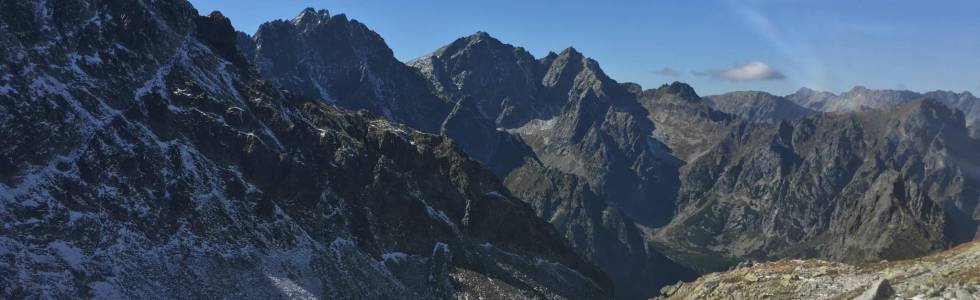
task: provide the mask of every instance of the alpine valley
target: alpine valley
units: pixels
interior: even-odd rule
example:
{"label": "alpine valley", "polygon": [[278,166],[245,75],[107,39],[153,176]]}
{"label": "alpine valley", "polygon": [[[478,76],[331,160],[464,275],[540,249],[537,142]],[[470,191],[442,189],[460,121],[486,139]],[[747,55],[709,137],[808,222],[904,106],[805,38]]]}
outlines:
{"label": "alpine valley", "polygon": [[[873,90],[861,87],[839,94],[804,89],[784,97],[751,90],[701,98],[692,86],[677,82],[650,89],[610,78],[595,61],[572,47],[540,57],[479,31],[408,62],[398,61],[384,39],[358,20],[309,8],[292,19],[269,21],[250,34],[237,31],[220,11],[202,15],[185,0],[0,0],[0,243],[0,299],[210,299],[622,299],[722,297],[731,293],[712,290],[723,278],[753,274],[810,274],[779,277],[781,293],[829,298],[879,289],[883,278],[899,283],[902,293],[980,295],[980,232],[980,100],[968,93]],[[847,271],[850,285],[790,283],[831,267]],[[730,289],[746,291],[769,280],[763,276],[754,280],[724,281]],[[791,263],[793,268],[773,273],[759,267]],[[909,273],[934,268],[942,277]]]}

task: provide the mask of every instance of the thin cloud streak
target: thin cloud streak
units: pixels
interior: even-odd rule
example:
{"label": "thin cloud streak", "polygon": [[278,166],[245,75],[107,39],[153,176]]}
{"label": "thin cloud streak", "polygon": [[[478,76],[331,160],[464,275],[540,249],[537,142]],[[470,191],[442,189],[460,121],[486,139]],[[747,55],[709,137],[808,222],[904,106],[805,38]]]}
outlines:
{"label": "thin cloud streak", "polygon": [[784,36],[780,29],[767,17],[756,9],[751,4],[736,0],[732,0],[728,2],[732,8],[735,15],[742,19],[747,25],[761,36],[775,49],[793,65],[798,69],[804,73],[805,78],[796,78],[797,83],[806,86],[814,87],[819,89],[827,87],[828,82],[826,72],[824,66],[806,45],[790,43]]}
{"label": "thin cloud streak", "polygon": [[756,61],[742,65],[736,65],[728,69],[720,70],[711,70],[693,73],[697,76],[706,76],[713,80],[723,80],[731,82],[761,81],[770,80],[781,80],[787,78],[784,74],[777,70],[762,62]]}

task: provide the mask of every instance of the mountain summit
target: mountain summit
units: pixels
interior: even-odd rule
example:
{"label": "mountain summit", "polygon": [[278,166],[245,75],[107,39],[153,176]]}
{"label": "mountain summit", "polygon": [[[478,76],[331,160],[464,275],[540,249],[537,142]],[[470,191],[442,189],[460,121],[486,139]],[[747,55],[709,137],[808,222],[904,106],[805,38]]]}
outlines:
{"label": "mountain summit", "polygon": [[792,121],[818,112],[803,107],[785,98],[772,95],[764,92],[750,91],[741,91],[706,97],[711,106],[719,110],[751,120],[772,123],[777,123],[783,121]]}

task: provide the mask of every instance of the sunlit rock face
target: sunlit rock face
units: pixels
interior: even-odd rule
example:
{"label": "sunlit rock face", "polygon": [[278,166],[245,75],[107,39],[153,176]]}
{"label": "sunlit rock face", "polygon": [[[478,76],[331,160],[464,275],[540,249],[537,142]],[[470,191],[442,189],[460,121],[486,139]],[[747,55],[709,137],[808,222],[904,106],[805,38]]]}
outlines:
{"label": "sunlit rock face", "polygon": [[903,103],[916,100],[929,99],[934,100],[951,108],[958,109],[964,113],[967,123],[975,123],[980,117],[980,99],[969,92],[955,92],[939,90],[924,93],[920,93],[904,90],[885,90],[871,89],[861,86],[857,86],[846,92],[837,94],[802,88],[796,92],[787,96],[786,99],[804,107],[814,110],[828,112],[852,112],[895,107]]}
{"label": "sunlit rock face", "polygon": [[776,96],[765,92],[749,91],[740,91],[738,92],[732,92],[720,95],[704,97],[711,107],[730,114],[736,115],[749,120],[770,123],[777,123],[783,121],[791,121],[815,114],[818,112],[803,107],[783,97]]}
{"label": "sunlit rock face", "polygon": [[891,261],[855,265],[819,260],[790,260],[760,263],[742,264],[730,271],[709,274],[693,282],[680,283],[664,288],[656,299],[714,299],[719,298],[752,299],[762,295],[782,299],[911,299],[942,296],[953,299],[974,299],[980,295],[980,277],[975,275],[980,268],[980,242],[972,242],[918,259]]}
{"label": "sunlit rock face", "polygon": [[979,171],[978,140],[969,136],[962,113],[953,110],[936,101],[910,101],[895,108],[848,114],[823,114],[777,125],[737,122],[718,143],[682,169],[682,183],[677,213],[671,223],[657,232],[656,239],[665,251],[704,270],[713,270],[747,259],[760,260],[793,257],[816,257],[849,262],[860,262],[920,256],[977,237]]}

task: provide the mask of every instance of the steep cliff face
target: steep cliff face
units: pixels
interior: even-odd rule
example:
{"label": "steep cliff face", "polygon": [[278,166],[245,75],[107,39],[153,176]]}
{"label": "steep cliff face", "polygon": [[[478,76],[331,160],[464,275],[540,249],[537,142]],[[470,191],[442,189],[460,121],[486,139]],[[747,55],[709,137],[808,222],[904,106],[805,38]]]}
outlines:
{"label": "steep cliff face", "polygon": [[[418,132],[363,112],[352,112],[295,95],[290,96],[265,83],[237,48],[244,42],[220,13],[201,18],[186,1],[126,2],[92,1],[3,2],[0,12],[0,75],[0,110],[0,140],[10,142],[0,149],[0,220],[0,291],[4,298],[38,297],[175,298],[450,298],[454,297],[553,298],[608,298],[613,288],[604,274],[576,254],[550,225],[538,219],[527,205],[511,195],[495,176],[444,138]],[[305,26],[310,20],[298,20],[293,26]]]}
{"label": "steep cliff face", "polygon": [[817,257],[848,261],[907,258],[927,253],[977,237],[978,175],[975,167],[980,159],[975,150],[980,145],[968,136],[962,114],[933,101],[907,102],[895,109],[844,115],[822,115],[772,126],[745,124],[737,125],[712,149],[685,167],[679,201],[679,212],[671,223],[656,234],[660,244],[706,271],[743,259],[768,259],[784,257]]}
{"label": "steep cliff face", "polygon": [[406,63],[418,70],[430,83],[435,94],[448,101],[455,103],[463,101],[471,102],[481,118],[493,121],[498,127],[507,128],[519,127],[533,118],[547,118],[555,114],[564,103],[547,97],[541,87],[540,80],[544,66],[525,50],[503,43],[484,32],[479,32],[473,35],[459,39],[429,54]]}
{"label": "steep cliff face", "polygon": [[974,122],[967,128],[970,132],[971,137],[975,139],[980,139],[980,122]]}
{"label": "steep cliff face", "polygon": [[[343,14],[332,16],[325,10],[318,11],[308,8],[291,20],[277,20],[262,25],[253,36],[254,56],[249,57],[260,69],[263,75],[279,87],[308,97],[321,99],[334,104],[355,109],[365,109],[384,116],[390,120],[403,123],[427,132],[437,132],[442,119],[452,107],[429,93],[425,81],[410,68],[397,60],[382,38],[358,21],[349,19]],[[252,46],[243,39],[240,45],[246,54]]]}
{"label": "steep cliff face", "polygon": [[505,184],[520,198],[531,203],[538,215],[552,224],[570,241],[575,249],[593,261],[609,274],[616,286],[617,297],[623,299],[641,299],[654,294],[662,286],[681,280],[689,280],[697,275],[689,268],[678,264],[650,246],[647,240],[648,233],[646,227],[639,226],[617,206],[594,192],[583,178],[537,164],[528,164],[517,169],[505,179]]}
{"label": "steep cliff face", "polygon": [[710,107],[709,103],[700,98],[692,87],[683,83],[676,82],[656,88],[644,91],[640,94],[639,102],[647,111],[647,118],[654,123],[655,127],[651,135],[664,143],[672,154],[685,162],[692,162],[711,149],[730,131],[730,126],[745,121],[737,117],[717,110]]}
{"label": "steep cliff face", "polygon": [[494,119],[487,116],[486,104],[460,99],[441,98],[430,92],[428,81],[417,71],[397,60],[382,38],[358,21],[349,19],[344,15],[330,16],[327,11],[308,8],[290,21],[278,20],[263,24],[252,38],[240,38],[239,47],[243,53],[255,53],[251,58],[273,84],[292,93],[324,101],[347,108],[367,110],[426,132],[441,134],[451,137],[470,155],[484,163],[498,174],[503,174],[520,165],[529,151],[523,143],[508,134],[498,131]]}
{"label": "steep cliff face", "polygon": [[[418,123],[441,123],[436,132],[451,138],[466,152],[486,165],[505,181],[509,190],[535,207],[538,215],[550,220],[573,244],[578,251],[596,262],[616,280],[618,297],[641,298],[652,294],[660,284],[674,282],[676,273],[686,277],[691,274],[647,246],[643,232],[632,222],[638,217],[646,224],[665,224],[672,208],[673,196],[655,194],[660,184],[677,187],[676,160],[662,152],[664,147],[646,136],[651,127],[642,110],[626,87],[609,79],[594,62],[572,49],[537,60],[525,51],[503,43],[481,32],[453,42],[429,55],[409,62],[418,72],[400,74],[403,81],[425,80],[433,98],[441,100],[449,110],[444,116],[428,115]],[[321,72],[304,87],[290,89],[311,97],[322,97],[313,92],[316,86],[344,80],[344,74]],[[312,40],[289,48],[294,53],[313,53],[351,46],[341,43],[327,44]],[[304,33],[286,32],[269,36],[260,29],[253,39],[260,48],[268,48],[270,36],[295,35],[301,39]],[[278,69],[285,60],[269,58],[259,48],[256,59],[268,70]],[[296,59],[322,65],[307,68],[312,70],[333,68],[328,63],[300,57]],[[398,109],[380,106],[373,111],[399,113]],[[375,64],[360,62],[360,70],[372,70]],[[381,86],[398,87],[384,82],[392,78],[380,77]],[[410,95],[393,88],[391,95]],[[639,278],[655,279],[657,286]],[[264,28],[285,22],[268,23]]]}
{"label": "steep cliff face", "polygon": [[598,193],[622,208],[623,212],[641,224],[655,226],[666,222],[672,209],[673,197],[669,192],[678,185],[676,171],[680,164],[659,141],[650,137],[655,125],[646,118],[646,112],[624,86],[607,77],[595,61],[587,58],[573,49],[569,49],[554,57],[542,81],[544,88],[564,97],[565,104],[557,115],[547,120],[535,120],[515,130],[531,147],[537,156],[544,164],[567,173],[582,177]]}
{"label": "steep cliff face", "polygon": [[969,92],[963,92],[957,93],[949,91],[933,91],[929,92],[923,93],[921,98],[932,99],[943,103],[952,108],[955,108],[963,112],[967,122],[973,124],[980,120],[980,99]]}
{"label": "steep cliff face", "polygon": [[553,53],[536,61],[525,50],[502,43],[483,32],[459,40],[428,55],[410,62],[429,80],[435,93],[450,102],[471,102],[477,114],[520,136],[533,151],[534,158],[547,167],[582,178],[599,194],[621,206],[628,215],[646,224],[664,223],[670,210],[671,196],[653,195],[657,187],[674,185],[676,160],[663,152],[660,143],[647,137],[653,126],[646,118],[646,113],[626,86],[614,81],[604,74],[595,61],[570,48],[559,54]]}
{"label": "steep cliff face", "polygon": [[[597,63],[571,48],[559,54],[553,53],[534,62],[524,50],[499,42],[484,32],[459,40],[429,55],[410,62],[431,81],[434,93],[449,101],[475,103],[481,113],[520,138],[532,151],[521,166],[503,175],[508,188],[521,198],[533,204],[539,215],[553,223],[577,248],[595,261],[615,279],[618,295],[628,298],[646,298],[658,285],[692,274],[647,246],[642,228],[665,223],[673,209],[673,193],[679,185],[676,172],[680,162],[668,153],[665,146],[648,135],[653,128],[630,85],[617,83],[604,74]],[[654,285],[644,282],[638,278],[654,278]]]}
{"label": "steep cliff face", "polygon": [[723,112],[739,116],[749,120],[770,123],[777,123],[783,121],[791,121],[815,114],[818,112],[803,107],[783,97],[776,96],[768,93],[755,91],[737,91],[714,96],[710,96],[703,98],[708,102],[710,106]]}

